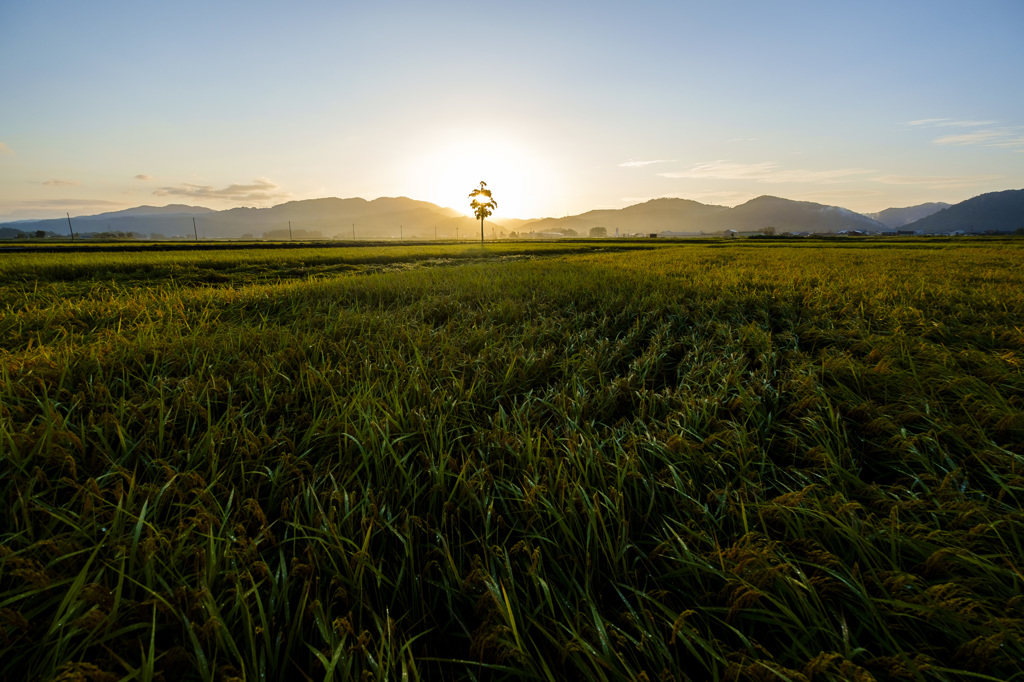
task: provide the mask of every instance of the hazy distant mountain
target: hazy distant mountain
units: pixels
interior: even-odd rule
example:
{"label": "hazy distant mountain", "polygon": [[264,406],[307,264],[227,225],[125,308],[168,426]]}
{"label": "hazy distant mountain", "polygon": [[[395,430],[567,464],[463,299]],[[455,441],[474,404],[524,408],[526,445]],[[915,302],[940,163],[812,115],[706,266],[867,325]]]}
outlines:
{"label": "hazy distant mountain", "polygon": [[1024,228],[1024,189],[1003,191],[983,194],[956,204],[907,225],[904,229],[933,233],[953,232],[962,230],[968,232],[1003,231],[1013,231]]}
{"label": "hazy distant mountain", "polygon": [[198,215],[215,212],[214,209],[198,206],[191,206],[180,204],[172,204],[161,207],[145,205],[118,211],[104,213],[89,217],[89,219],[102,220],[124,217],[164,215]]}
{"label": "hazy distant mountain", "polygon": [[518,231],[523,225],[533,221],[529,219],[506,218],[502,218],[492,218],[491,221],[505,230]]}
{"label": "hazy distant mountain", "polygon": [[612,235],[617,227],[622,234],[674,232],[715,234],[730,230],[747,233],[773,227],[777,233],[790,232],[804,232],[825,233],[847,230],[884,231],[886,227],[876,221],[843,208],[766,196],[761,196],[733,208],[706,204],[682,199],[658,199],[617,210],[594,211],[560,219],[547,219],[530,222],[522,228],[539,232],[564,232],[570,228],[581,236],[588,235],[591,227],[604,226]]}
{"label": "hazy distant mountain", "polygon": [[931,202],[904,208],[889,208],[877,213],[863,214],[891,228],[900,228],[910,223],[921,219],[950,206],[950,204],[943,202]]}
{"label": "hazy distant mountain", "polygon": [[[192,232],[191,217],[216,213],[207,207],[173,204],[162,207],[156,207],[147,205],[89,216],[76,216],[71,219],[72,225],[76,234],[117,231],[148,235],[154,232],[169,234]],[[65,236],[69,235],[67,218],[58,218],[33,221],[19,221],[15,223],[6,223],[3,227],[12,227],[24,232],[33,232],[41,230]],[[11,238],[10,236],[4,237],[4,233],[0,233],[0,238]]]}
{"label": "hazy distant mountain", "polygon": [[777,233],[792,232],[830,233],[853,230],[877,232],[887,229],[884,225],[872,219],[844,208],[802,201],[797,201],[771,196],[761,196],[714,216],[708,224],[711,231],[734,230],[740,232],[750,232],[772,227]]}
{"label": "hazy distant mountain", "polygon": [[378,238],[433,238],[436,224],[439,238],[454,236],[454,226],[449,236],[440,226],[463,216],[455,210],[443,208],[431,203],[399,197],[395,198],[381,198],[370,201],[360,198],[329,198],[290,202],[265,209],[239,208],[209,214],[197,220],[200,236],[237,238],[247,234],[258,237],[269,231],[287,230],[290,220],[292,228],[320,234],[325,238],[352,239],[354,230],[356,239]]}
{"label": "hazy distant mountain", "polygon": [[690,200],[674,198],[661,198],[619,209],[595,210],[578,215],[561,218],[547,218],[528,222],[520,226],[521,230],[540,232],[565,232],[570,229],[582,236],[587,236],[592,227],[605,227],[608,235],[614,235],[616,230],[623,234],[671,231],[700,231],[710,217],[729,209],[723,206],[709,205]]}
{"label": "hazy distant mountain", "polygon": [[[889,209],[876,215],[885,222],[838,207],[763,195],[733,208],[674,198],[662,198],[615,210],[595,210],[574,216],[525,221],[510,219],[487,221],[483,229],[488,238],[515,231],[521,235],[589,235],[592,227],[604,227],[608,236],[657,233],[720,234],[729,229],[746,234],[771,228],[778,234],[789,232],[834,233],[845,231],[885,232],[897,227],[928,232],[977,231],[1012,231],[1024,226],[1024,189],[982,195],[905,224],[894,221],[944,204],[935,203],[901,209]],[[118,232],[193,238],[193,223],[200,238],[288,238],[289,222],[297,239],[316,237],[334,239],[388,239],[479,238],[480,222],[453,209],[402,197],[369,200],[329,198],[290,202],[263,209],[245,207],[219,211],[197,206],[171,205],[162,207],[144,206],[92,216],[71,218],[76,234]],[[38,231],[68,235],[67,219],[54,219],[0,224],[0,240]]]}
{"label": "hazy distant mountain", "polygon": [[[98,215],[72,218],[75,234],[118,231],[147,235],[193,238],[193,218],[199,238],[223,238],[260,237],[269,232],[275,238],[287,238],[290,221],[294,234],[327,238],[350,239],[354,232],[357,239],[406,238],[435,238],[444,238],[472,236],[472,228],[479,236],[480,223],[456,211],[427,202],[398,197],[371,200],[329,198],[290,202],[263,209],[246,207],[217,211],[202,207],[175,205],[160,207],[145,206]],[[44,230],[66,235],[68,231],[67,219],[23,221],[6,226],[25,232]],[[490,236],[492,230],[501,231],[497,225],[487,222],[484,230]]]}

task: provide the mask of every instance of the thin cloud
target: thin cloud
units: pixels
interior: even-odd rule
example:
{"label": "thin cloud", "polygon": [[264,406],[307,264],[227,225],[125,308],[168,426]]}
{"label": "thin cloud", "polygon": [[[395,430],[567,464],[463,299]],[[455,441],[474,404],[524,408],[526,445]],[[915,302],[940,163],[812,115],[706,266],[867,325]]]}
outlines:
{"label": "thin cloud", "polygon": [[854,199],[880,196],[885,193],[874,190],[846,189],[836,189],[817,192],[805,193],[799,196],[807,198],[826,198],[849,199]]}
{"label": "thin cloud", "polygon": [[976,120],[962,120],[947,118],[933,118],[929,119],[922,119],[908,122],[908,125],[917,126],[946,127],[974,127],[994,125],[996,121]]}
{"label": "thin cloud", "polygon": [[[999,147],[1024,147],[1024,136],[1019,136],[1013,137],[1001,141],[995,142],[986,146]],[[1024,149],[1020,149],[1017,151],[1024,151]]]}
{"label": "thin cloud", "polygon": [[799,183],[828,184],[842,181],[849,178],[874,172],[872,169],[848,168],[832,170],[819,171],[799,169],[795,170],[784,170],[773,173],[770,177],[763,178],[763,182],[776,183]]}
{"label": "thin cloud", "polygon": [[667,172],[658,174],[663,177],[672,178],[701,178],[724,179],[762,179],[768,176],[778,167],[776,163],[766,162],[749,164],[737,163],[726,160],[720,160],[691,166],[688,170]]}
{"label": "thin cloud", "polygon": [[693,192],[660,194],[648,196],[628,196],[620,197],[621,201],[629,205],[644,203],[655,199],[672,198],[684,199],[704,203],[735,205],[753,198],[753,194],[735,191],[725,191],[701,190]]}
{"label": "thin cloud", "polygon": [[264,179],[256,179],[250,184],[234,184],[223,188],[217,189],[209,185],[200,185],[189,183],[183,183],[177,186],[163,187],[154,190],[153,194],[157,196],[176,196],[193,198],[243,202],[265,202],[288,197],[287,193],[279,191],[280,187],[271,181]]}
{"label": "thin cloud", "polygon": [[754,194],[748,192],[730,191],[721,191],[705,190],[691,193],[687,193],[686,198],[706,204],[726,205],[735,206],[754,198]]}
{"label": "thin cloud", "polygon": [[645,203],[656,199],[675,198],[690,198],[690,194],[685,196],[680,193],[667,193],[669,194],[664,194],[641,196],[626,196],[620,197],[620,201],[630,205]]}
{"label": "thin cloud", "polygon": [[81,184],[76,181],[71,181],[59,179],[52,179],[41,183],[45,186],[52,186],[63,187],[78,186]]}
{"label": "thin cloud", "polygon": [[996,130],[980,130],[975,132],[958,135],[948,135],[935,139],[933,143],[939,145],[965,145],[978,144],[994,140],[996,140],[1006,134],[1002,131]]}
{"label": "thin cloud", "polygon": [[621,167],[635,168],[642,167],[654,164],[675,162],[675,160],[632,160],[618,164]]}
{"label": "thin cloud", "polygon": [[943,118],[925,119],[907,122],[909,125],[936,128],[947,127],[980,128],[971,132],[956,134],[944,135],[932,140],[933,144],[943,146],[961,146],[978,145],[1013,149],[1018,151],[1024,148],[1024,129],[1020,126],[1004,126],[995,121],[975,120],[962,120]]}
{"label": "thin cloud", "polygon": [[134,176],[134,179],[142,181],[146,181],[151,180],[151,176],[147,174],[138,174]]}
{"label": "thin cloud", "polygon": [[940,124],[944,126],[965,127],[977,127],[991,125],[993,125],[997,122],[993,121],[964,120],[960,121],[954,121]]}
{"label": "thin cloud", "polygon": [[782,169],[774,162],[740,163],[725,160],[720,160],[691,166],[688,170],[662,173],[657,175],[669,178],[712,179],[727,180],[749,180],[767,183],[800,183],[827,184],[841,181],[848,178],[873,172],[869,169],[850,168],[821,171],[801,169]]}
{"label": "thin cloud", "polygon": [[0,213],[0,222],[29,219],[36,220],[59,218],[64,218],[66,213],[70,213],[72,218],[77,216],[92,215],[113,210],[124,209],[126,205],[120,202],[101,200],[77,199],[39,199],[21,201],[3,205],[7,213]]}
{"label": "thin cloud", "polygon": [[0,141],[0,154],[14,154],[13,150],[6,144]]}
{"label": "thin cloud", "polygon": [[981,130],[969,134],[961,135],[945,136],[932,141],[938,145],[952,145],[961,146],[972,145],[1016,149],[1024,148],[1024,137],[1021,133],[1023,129],[1019,128],[1004,128]]}
{"label": "thin cloud", "polygon": [[21,202],[15,206],[19,209],[62,208],[95,208],[118,207],[123,206],[123,203],[103,200],[69,199],[50,199]]}
{"label": "thin cloud", "polygon": [[935,189],[947,189],[973,187],[1001,179],[1003,175],[973,175],[951,176],[919,176],[887,175],[873,178],[871,180],[885,184],[896,185],[917,185]]}

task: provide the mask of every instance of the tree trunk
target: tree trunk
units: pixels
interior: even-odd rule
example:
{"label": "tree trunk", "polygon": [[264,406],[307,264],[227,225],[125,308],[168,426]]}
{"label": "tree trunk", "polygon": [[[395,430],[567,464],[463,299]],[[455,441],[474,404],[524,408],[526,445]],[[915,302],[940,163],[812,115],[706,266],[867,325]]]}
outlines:
{"label": "tree trunk", "polygon": [[482,249],[484,246],[484,218],[481,218],[481,243]]}

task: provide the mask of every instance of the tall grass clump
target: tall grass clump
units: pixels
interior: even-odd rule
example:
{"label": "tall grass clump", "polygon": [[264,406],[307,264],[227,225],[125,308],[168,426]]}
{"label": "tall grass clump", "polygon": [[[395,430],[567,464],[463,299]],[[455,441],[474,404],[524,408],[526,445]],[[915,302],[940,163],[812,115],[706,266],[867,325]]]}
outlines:
{"label": "tall grass clump", "polygon": [[[1004,680],[1024,678],[1024,411],[1024,282],[1017,245],[949,242],[818,246],[701,242],[615,251],[524,246],[459,255],[466,247],[381,248],[379,254],[288,250],[223,256],[87,255],[66,262],[41,253],[3,262],[0,343],[0,678],[37,680],[426,679]],[[314,263],[338,269],[295,274]]]}

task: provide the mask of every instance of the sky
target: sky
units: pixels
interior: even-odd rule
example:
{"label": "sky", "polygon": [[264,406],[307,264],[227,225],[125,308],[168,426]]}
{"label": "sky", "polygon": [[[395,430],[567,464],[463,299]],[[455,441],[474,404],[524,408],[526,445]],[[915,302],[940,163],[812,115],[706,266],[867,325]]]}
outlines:
{"label": "sky", "polygon": [[857,3],[785,0],[468,2],[189,0],[162,3],[64,0],[0,0],[0,221],[98,213],[142,205],[188,204],[220,209],[325,197],[406,196],[469,212],[468,192],[485,180],[499,205],[495,218],[558,217],[670,196],[732,206],[764,194],[870,211],[934,201],[954,203],[986,192],[1024,188],[1024,3],[1020,0],[863,0]]}

